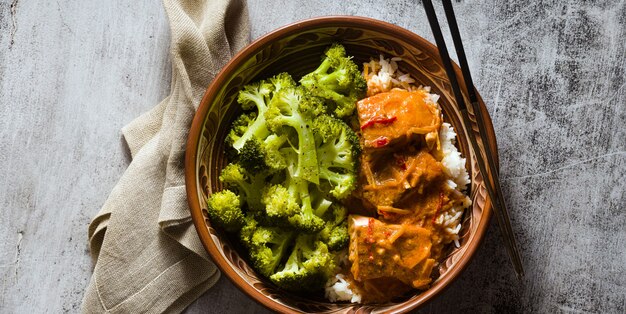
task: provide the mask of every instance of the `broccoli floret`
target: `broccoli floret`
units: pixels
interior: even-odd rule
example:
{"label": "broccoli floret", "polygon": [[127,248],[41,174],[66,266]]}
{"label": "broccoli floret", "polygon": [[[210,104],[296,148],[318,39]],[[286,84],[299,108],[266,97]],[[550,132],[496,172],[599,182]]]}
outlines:
{"label": "broccoli floret", "polygon": [[287,248],[291,241],[293,233],[274,227],[260,227],[253,233],[252,240],[253,247],[249,248],[250,256],[255,268],[263,275],[268,277],[275,273],[275,271],[285,253]]}
{"label": "broccoli floret", "polygon": [[262,202],[265,206],[265,210],[268,217],[272,219],[285,219],[297,214],[300,210],[300,207],[297,201],[297,197],[285,187],[279,184],[275,184],[265,188],[262,193]]}
{"label": "broccoli floret", "polygon": [[231,232],[235,232],[241,229],[245,223],[244,220],[244,216],[242,211],[239,197],[231,191],[227,190],[222,190],[211,195],[207,201],[208,209],[208,213],[211,221],[222,227],[227,231]]}
{"label": "broccoli floret", "polygon": [[252,213],[247,213],[244,218],[244,224],[240,231],[240,239],[246,248],[252,247],[252,237],[259,225],[257,221]]}
{"label": "broccoli floret", "polygon": [[268,277],[275,273],[276,269],[283,257],[287,253],[286,249],[292,241],[293,237],[293,232],[279,228],[262,226],[258,223],[252,214],[248,214],[244,219],[245,224],[241,230],[240,237],[242,243],[248,250],[249,256],[255,269],[265,276]]}
{"label": "broccoli floret", "polygon": [[233,148],[240,152],[246,142],[253,137],[264,139],[270,134],[265,122],[264,114],[267,109],[274,90],[274,85],[266,81],[263,80],[247,85],[239,92],[237,100],[244,110],[252,110],[256,107],[256,116],[250,115],[245,118],[240,118],[236,120],[230,133],[227,138],[227,143],[232,145]]}
{"label": "broccoli floret", "polygon": [[325,222],[321,217],[325,213],[332,203],[324,198],[323,194],[319,192],[315,185],[304,180],[293,176],[293,172],[296,167],[297,161],[297,154],[290,149],[283,150],[288,163],[286,175],[281,183],[268,184],[262,193],[262,202],[265,207],[264,215],[261,215],[257,220],[263,224],[293,229],[306,233],[314,233],[318,232],[324,228]]}
{"label": "broccoli floret", "polygon": [[323,289],[326,282],[335,269],[334,256],[328,251],[328,247],[323,243],[315,239],[315,235],[299,235],[296,239],[294,246],[290,255],[283,268],[274,274],[270,276],[270,280],[280,287],[290,291],[314,291]]}
{"label": "broccoli floret", "polygon": [[326,220],[326,224],[323,230],[318,233],[318,239],[327,244],[329,250],[334,251],[347,247],[349,240],[349,236],[347,222],[347,209],[339,204],[332,204],[331,210],[326,213],[323,218]]}
{"label": "broccoli floret", "polygon": [[291,88],[296,87],[297,84],[290,74],[286,72],[284,72],[276,75],[269,79],[269,81],[274,87],[274,93],[275,93],[285,88]]}
{"label": "broccoli floret", "polygon": [[274,88],[273,84],[264,80],[260,80],[260,81],[245,85],[238,95],[237,100],[242,107],[246,111],[255,109],[259,110],[259,117],[263,111],[266,107],[272,92],[273,92]]}
{"label": "broccoli floret", "polygon": [[296,83],[288,73],[281,73],[266,81],[264,80],[247,85],[239,92],[237,100],[244,110],[248,111],[256,109],[256,111],[244,113],[235,120],[227,137],[226,142],[228,145],[240,152],[247,141],[253,138],[264,140],[271,134],[266,125],[264,114],[268,107],[271,99],[276,92],[282,89],[295,87]]}
{"label": "broccoli floret", "polygon": [[[313,195],[310,191],[312,184],[304,180],[293,176],[298,164],[297,154],[291,149],[284,149],[283,152],[287,162],[287,174],[283,183],[284,189],[280,188],[275,188],[280,191],[279,197],[287,198],[286,202],[289,204],[293,203],[298,204],[298,211],[293,215],[286,218],[286,223],[299,231],[307,233],[315,233],[323,229],[325,222],[320,217],[315,214],[316,210],[319,206],[319,202],[314,192]],[[284,221],[277,220],[277,224],[283,224]]]}
{"label": "broccoli floret", "polygon": [[300,83],[310,91],[314,95],[325,99],[332,102],[334,114],[342,118],[350,116],[354,112],[356,102],[365,95],[367,87],[366,82],[356,64],[346,54],[345,48],[341,45],[335,44],[328,49],[322,62],[318,68],[312,72],[301,78]]}
{"label": "broccoli floret", "polygon": [[248,172],[239,163],[230,163],[221,172],[219,179],[229,187],[236,189],[240,194],[250,210],[256,211],[264,209],[261,203],[261,191],[265,185],[269,174],[266,172],[261,172],[253,175]]}
{"label": "broccoli floret", "polygon": [[284,158],[280,152],[281,147],[287,142],[287,135],[281,135],[271,134],[264,140],[260,140],[255,137],[253,137],[247,141],[242,148],[239,155],[239,162],[245,169],[254,174],[267,170],[271,172],[275,172],[283,169],[287,166]]}
{"label": "broccoli floret", "polygon": [[331,206],[331,211],[328,211],[323,217],[323,218],[334,226],[336,226],[340,224],[345,221],[348,215],[348,210],[343,206],[337,203],[333,203]]}
{"label": "broccoli floret", "polygon": [[238,162],[245,169],[251,173],[256,173],[269,169],[265,162],[265,158],[264,147],[263,143],[255,137],[250,138],[252,139],[247,140],[241,150],[240,150]]}
{"label": "broccoli floret", "polygon": [[326,115],[320,115],[315,121],[313,125],[313,129],[316,139],[318,164],[319,168],[319,175],[322,183],[325,179],[328,184],[321,184],[322,189],[328,192],[338,199],[344,199],[356,188],[358,167],[361,150],[358,137],[355,133],[346,123],[339,119]]}
{"label": "broccoli floret", "polygon": [[309,184],[308,182],[298,178],[289,178],[289,188],[297,191],[299,195],[300,205],[300,211],[296,214],[288,218],[288,222],[297,229],[307,233],[313,233],[318,232],[324,228],[325,222],[315,214],[315,209],[313,206],[311,196],[309,192]]}
{"label": "broccoli floret", "polygon": [[286,168],[286,162],[284,157],[280,150],[288,141],[288,137],[285,135],[270,134],[263,142],[263,151],[265,158],[265,163],[270,169],[275,170],[281,170]]}
{"label": "broccoli floret", "polygon": [[274,96],[271,101],[268,109],[265,113],[265,119],[270,130],[278,134],[288,134],[285,129],[292,129],[296,131],[297,135],[297,143],[291,143],[298,156],[297,166],[293,175],[298,178],[303,179],[319,185],[319,180],[318,167],[315,148],[315,139],[311,130],[311,126],[317,114],[323,111],[320,101],[314,98],[305,96],[304,92],[301,88],[295,87],[286,87],[279,90]]}
{"label": "broccoli floret", "polygon": [[325,240],[330,250],[335,251],[348,247],[349,241],[348,224],[346,220],[339,225],[333,227],[329,230],[329,234]]}
{"label": "broccoli floret", "polygon": [[314,120],[318,116],[327,112],[325,105],[325,103],[323,99],[319,97],[313,96],[306,92],[306,90],[301,87],[297,89],[301,90],[304,96],[302,100],[299,105],[299,109],[303,114],[303,115],[310,120]]}
{"label": "broccoli floret", "polygon": [[236,157],[238,150],[233,148],[233,143],[239,140],[253,124],[257,117],[257,112],[248,112],[240,115],[232,124],[229,132],[226,137],[225,141],[227,150],[226,153],[231,156],[227,157]]}

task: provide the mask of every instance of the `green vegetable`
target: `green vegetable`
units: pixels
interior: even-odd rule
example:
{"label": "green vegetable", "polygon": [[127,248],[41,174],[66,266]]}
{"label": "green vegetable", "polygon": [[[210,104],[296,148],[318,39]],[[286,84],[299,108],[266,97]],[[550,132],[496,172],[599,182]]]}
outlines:
{"label": "green vegetable", "polygon": [[307,181],[295,177],[288,179],[288,188],[296,192],[297,198],[300,204],[300,211],[296,214],[288,218],[288,222],[297,229],[303,232],[310,233],[314,233],[324,229],[324,221],[314,213],[316,209],[313,206],[313,201],[309,192],[309,185]]}
{"label": "green vegetable", "polygon": [[266,186],[263,191],[262,202],[265,206],[265,210],[268,218],[286,219],[299,213],[300,209],[300,206],[297,201],[298,197],[296,194],[297,191],[291,191],[279,184],[273,184],[275,185]]}
{"label": "green vegetable", "polygon": [[227,143],[240,152],[246,142],[253,137],[261,139],[265,139],[270,133],[265,123],[264,112],[267,110],[269,101],[274,90],[274,85],[263,80],[258,82],[247,85],[239,92],[237,100],[244,110],[249,111],[256,108],[257,110],[255,115],[250,114],[242,120],[238,119],[235,123],[235,126],[227,136]]}
{"label": "green vegetable", "polygon": [[345,123],[341,120],[327,115],[321,115],[314,121],[313,128],[317,144],[317,152],[318,166],[320,179],[326,180],[330,187],[324,188],[332,195],[338,199],[344,199],[357,187],[357,174],[360,154],[361,150],[358,137],[352,129]]}
{"label": "green vegetable", "polygon": [[208,210],[211,221],[229,232],[238,232],[240,240],[247,251],[252,266],[261,274],[269,278],[278,286],[291,291],[319,291],[336,269],[337,251],[345,248],[349,242],[346,208],[335,202],[348,196],[356,188],[358,165],[361,151],[357,135],[346,123],[327,112],[329,104],[335,115],[347,120],[354,110],[354,101],[362,94],[364,86],[357,67],[345,54],[343,47],[335,45],[326,52],[326,58],[317,70],[303,78],[299,87],[288,73],[282,73],[268,79],[244,86],[237,99],[244,111],[234,122],[226,138],[227,155],[231,162],[222,171],[219,178],[228,189],[212,194],[208,200]]}
{"label": "green vegetable", "polygon": [[322,201],[322,196],[311,192],[311,188],[315,188],[315,185],[308,182],[295,176],[298,161],[296,153],[291,150],[284,151],[287,162],[287,174],[283,184],[284,188],[280,189],[281,193],[273,197],[278,197],[285,198],[286,204],[297,204],[298,208],[297,212],[293,215],[285,216],[287,224],[301,232],[310,233],[314,233],[323,229],[325,223],[323,219],[316,215],[316,211]]}
{"label": "green vegetable", "polygon": [[284,144],[287,143],[288,139],[286,135],[281,135],[271,134],[263,140],[254,137],[246,141],[239,154],[239,163],[248,171],[255,174],[264,171],[276,172],[286,168],[286,162],[283,156],[279,151]]}
{"label": "green vegetable", "polygon": [[347,224],[347,209],[341,205],[333,204],[330,211],[323,217],[326,221],[324,229],[318,233],[318,239],[327,244],[330,251],[336,251],[347,247],[349,242],[349,236]]}
{"label": "green vegetable", "polygon": [[242,194],[243,198],[247,204],[249,209],[254,211],[263,210],[264,207],[261,202],[261,191],[266,184],[266,180],[269,174],[265,172],[261,172],[254,175],[250,173],[239,164],[237,163],[230,163],[222,171],[219,179],[229,187],[234,189]]}
{"label": "green vegetable", "polygon": [[293,175],[298,178],[306,180],[319,185],[319,177],[317,159],[317,155],[315,149],[315,139],[311,129],[311,125],[316,117],[323,111],[323,105],[319,99],[307,96],[302,88],[294,87],[287,87],[279,90],[274,96],[271,101],[268,109],[265,113],[265,118],[269,129],[277,134],[288,134],[289,127],[297,133],[297,143],[291,143],[298,156],[297,166]]}
{"label": "green vegetable", "polygon": [[249,256],[255,268],[263,275],[268,277],[275,273],[276,268],[287,251],[286,250],[293,238],[293,232],[282,229],[281,228],[260,226],[253,217],[250,215],[246,217],[246,223],[241,233],[241,238],[242,242],[249,251]]}
{"label": "green vegetable", "polygon": [[311,291],[322,290],[327,280],[333,273],[336,267],[334,260],[334,255],[328,251],[328,247],[322,242],[316,240],[314,235],[299,235],[296,239],[294,246],[283,268],[269,277],[272,282],[284,289],[291,291]]}
{"label": "green vegetable", "polygon": [[211,220],[221,226],[226,230],[230,232],[235,232],[241,229],[244,224],[244,215],[242,211],[239,196],[228,190],[225,190],[212,194],[208,201],[208,213]]}
{"label": "green vegetable", "polygon": [[325,57],[319,67],[314,71],[301,78],[300,82],[308,91],[314,95],[325,99],[331,102],[332,111],[340,118],[348,117],[354,113],[356,102],[365,95],[367,84],[356,64],[346,54],[345,48],[341,45],[335,44],[328,49],[325,53]]}

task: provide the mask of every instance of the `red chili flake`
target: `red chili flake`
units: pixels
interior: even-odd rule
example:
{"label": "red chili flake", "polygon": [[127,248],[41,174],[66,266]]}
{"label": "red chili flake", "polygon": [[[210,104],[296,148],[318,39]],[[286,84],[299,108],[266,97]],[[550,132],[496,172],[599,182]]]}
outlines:
{"label": "red chili flake", "polygon": [[366,122],[361,126],[361,130],[363,130],[374,125],[375,124],[380,124],[387,125],[392,123],[397,120],[397,116],[394,116],[389,118],[387,117],[375,117],[370,120]]}
{"label": "red chili flake", "polygon": [[402,170],[406,170],[407,169],[406,162],[403,156],[394,155],[395,159],[396,159],[396,163]]}
{"label": "red chili flake", "polygon": [[444,193],[442,192],[440,192],[439,196],[439,202],[434,215],[432,219],[433,224],[434,223],[439,212],[442,208],[444,199]]}
{"label": "red chili flake", "polygon": [[388,138],[387,137],[383,137],[381,136],[374,141],[375,147],[381,147],[386,146],[389,142]]}

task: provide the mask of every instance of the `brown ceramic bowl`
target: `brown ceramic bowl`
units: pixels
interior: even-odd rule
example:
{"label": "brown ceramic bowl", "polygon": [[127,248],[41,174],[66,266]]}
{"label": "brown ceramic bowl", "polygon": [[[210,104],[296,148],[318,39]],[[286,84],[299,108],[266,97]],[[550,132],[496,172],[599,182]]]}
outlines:
{"label": "brown ceramic bowl", "polygon": [[[441,293],[466,267],[484,236],[491,214],[491,206],[484,189],[482,177],[475,165],[475,155],[471,148],[449,84],[435,46],[412,32],[388,23],[363,17],[338,16],[315,18],[295,23],[276,30],[255,41],[240,52],[226,65],[207,89],[192,123],[186,150],[186,179],[188,199],[193,220],[202,243],[219,268],[238,287],[252,298],[272,310],[282,312],[360,313],[377,312],[403,312],[417,308]],[[444,119],[453,125],[458,134],[457,144],[468,161],[467,165],[472,181],[470,191],[473,204],[466,212],[462,224],[460,244],[439,266],[440,276],[427,291],[418,291],[396,302],[372,305],[364,305],[344,303],[330,303],[322,298],[292,294],[279,289],[252,269],[238,250],[237,240],[229,237],[212,226],[208,218],[206,204],[207,197],[221,188],[218,178],[220,171],[226,164],[224,156],[224,139],[231,123],[240,111],[235,97],[242,85],[286,71],[292,74],[296,79],[317,67],[324,49],[334,42],[342,43],[359,64],[381,54],[402,57],[401,70],[409,73],[422,85],[430,86],[433,92],[441,96],[439,103],[443,109]],[[481,99],[480,104],[486,116],[491,133],[485,138],[495,146],[495,137],[487,112]],[[456,67],[457,75],[461,80],[460,69]]]}

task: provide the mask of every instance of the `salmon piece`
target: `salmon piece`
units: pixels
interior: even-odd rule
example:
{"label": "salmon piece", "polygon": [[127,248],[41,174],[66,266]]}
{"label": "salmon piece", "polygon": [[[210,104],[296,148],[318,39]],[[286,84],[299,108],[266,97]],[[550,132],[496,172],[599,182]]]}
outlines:
{"label": "salmon piece", "polygon": [[426,138],[433,138],[432,133],[436,134],[441,125],[441,113],[437,105],[431,101],[427,92],[422,90],[410,91],[396,89],[389,92],[380,93],[357,102],[358,116],[365,149],[372,149],[381,148],[409,141],[413,135],[427,135]]}

